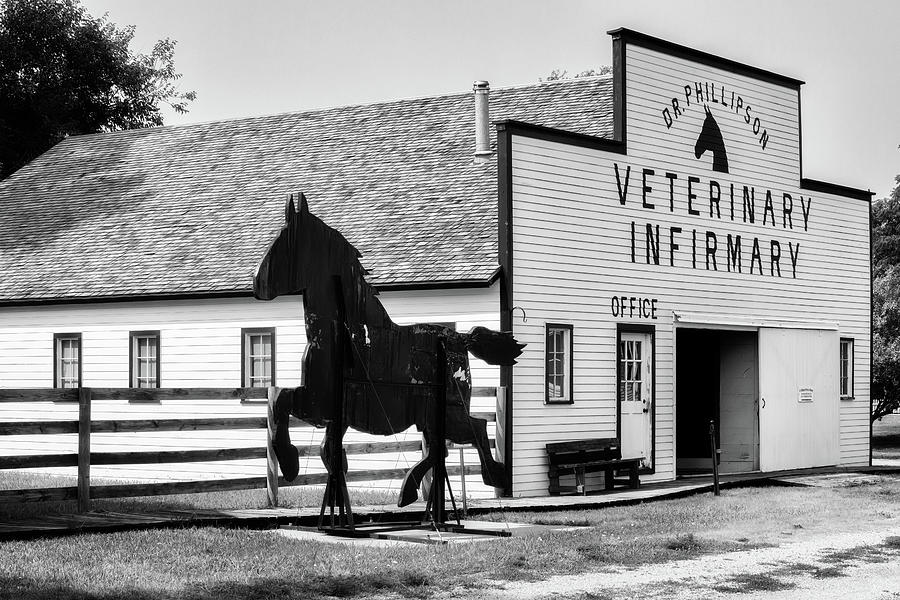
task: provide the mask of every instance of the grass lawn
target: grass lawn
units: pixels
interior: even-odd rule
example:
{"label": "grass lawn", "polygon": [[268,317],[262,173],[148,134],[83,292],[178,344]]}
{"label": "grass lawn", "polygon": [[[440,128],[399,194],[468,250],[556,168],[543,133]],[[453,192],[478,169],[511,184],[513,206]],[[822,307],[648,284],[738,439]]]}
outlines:
{"label": "grass lawn", "polygon": [[878,527],[885,519],[900,516],[900,479],[884,476],[867,485],[839,488],[755,488],[725,491],[721,497],[707,495],[611,509],[525,514],[495,514],[492,519],[580,525],[576,530],[502,539],[484,543],[441,546],[408,545],[380,548],[290,539],[272,532],[207,528],[94,534],[44,540],[0,543],[0,598],[35,599],[189,598],[194,599],[369,597],[375,596],[424,597],[449,589],[477,598],[479,588],[514,579],[541,579],[554,574],[571,574],[622,565],[635,566],[777,543],[785,539],[830,531],[851,531]]}
{"label": "grass lawn", "polygon": [[873,434],[872,443],[873,459],[891,459],[900,460],[900,414],[890,414],[873,423]]}

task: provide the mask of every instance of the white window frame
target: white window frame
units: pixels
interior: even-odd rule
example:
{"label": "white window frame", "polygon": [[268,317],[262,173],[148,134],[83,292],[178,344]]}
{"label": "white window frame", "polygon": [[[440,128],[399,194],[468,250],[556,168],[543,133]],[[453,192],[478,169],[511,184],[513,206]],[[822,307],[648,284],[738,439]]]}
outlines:
{"label": "white window frame", "polygon": [[855,375],[854,370],[854,338],[840,338],[839,363],[839,391],[841,399],[852,400],[854,396]]}
{"label": "white window frame", "polygon": [[[54,364],[54,388],[77,388],[82,386],[82,362],[83,358],[82,343],[82,337],[81,333],[59,333],[54,335],[54,352],[53,356]],[[70,344],[74,341],[77,352],[74,358],[64,358],[63,348],[65,344]],[[66,362],[74,364],[77,374],[77,378],[65,377],[64,373],[66,372],[65,365]]]}
{"label": "white window frame", "polygon": [[[276,328],[244,328],[242,332],[242,387],[267,387],[276,385]],[[259,357],[252,355],[253,338],[258,336],[268,336],[270,352]],[[259,375],[254,372],[254,358],[268,359],[270,366],[269,377]]]}
{"label": "white window frame", "polygon": [[545,404],[570,404],[574,402],[573,391],[573,326],[569,324],[547,323],[545,337]]}
{"label": "white window frame", "polygon": [[[159,331],[132,331],[130,335],[130,377],[129,386],[135,388],[160,388],[161,371],[160,366],[161,356],[160,352],[161,340]],[[153,356],[147,357],[141,355],[141,340],[154,340],[155,351]],[[141,376],[141,363],[151,364],[151,376]]]}

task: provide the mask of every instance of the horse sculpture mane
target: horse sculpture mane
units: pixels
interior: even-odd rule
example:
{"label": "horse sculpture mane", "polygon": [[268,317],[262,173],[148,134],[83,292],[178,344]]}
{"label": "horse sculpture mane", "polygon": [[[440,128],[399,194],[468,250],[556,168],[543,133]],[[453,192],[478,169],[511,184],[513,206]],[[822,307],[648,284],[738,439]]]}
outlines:
{"label": "horse sculpture mane", "polygon": [[[506,468],[492,458],[484,420],[469,415],[471,380],[468,357],[469,352],[491,364],[513,365],[524,347],[510,335],[478,327],[465,334],[437,324],[396,325],[377,297],[377,290],[367,282],[358,251],[343,236],[310,212],[305,196],[300,194],[298,207],[291,195],[286,205],[285,224],[270,245],[254,278],[254,296],[267,301],[283,294],[302,293],[307,341],[301,387],[281,390],[275,402],[275,453],[285,479],[293,480],[299,472],[298,452],[289,439],[290,414],[312,425],[327,428],[321,454],[330,475],[347,470],[344,452],[336,451],[348,426],[367,433],[390,435],[415,425],[430,444],[435,441],[431,423],[438,397],[445,397],[445,437],[457,443],[474,444],[479,453],[483,482],[494,487],[507,486]],[[404,479],[398,503],[401,507],[417,499],[419,484],[432,466],[431,454],[412,466]],[[446,356],[446,364],[439,364],[438,356]]]}
{"label": "horse sculpture mane", "polygon": [[728,173],[728,161],[723,137],[720,129],[708,106],[704,104],[705,114],[706,116],[699,136],[695,144],[695,157],[699,159],[707,150],[711,151],[713,158],[713,170],[717,172]]}

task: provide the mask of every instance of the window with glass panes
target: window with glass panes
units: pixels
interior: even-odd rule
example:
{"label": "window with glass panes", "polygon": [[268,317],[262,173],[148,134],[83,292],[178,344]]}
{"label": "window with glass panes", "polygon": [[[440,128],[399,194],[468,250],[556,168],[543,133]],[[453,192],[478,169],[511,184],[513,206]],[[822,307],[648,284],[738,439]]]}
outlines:
{"label": "window with glass panes", "polygon": [[620,390],[619,397],[620,401],[642,401],[643,367],[644,355],[642,340],[621,340],[619,351],[619,374]]}
{"label": "window with glass panes", "polygon": [[840,362],[839,383],[840,395],[844,398],[851,398],[853,395],[853,339],[843,338],[840,341]]}
{"label": "window with glass panes", "polygon": [[81,334],[56,334],[54,338],[55,348],[55,376],[54,387],[61,388],[76,388],[81,386]]}
{"label": "window with glass panes", "polygon": [[243,383],[244,387],[266,387],[275,385],[274,352],[274,344],[275,330],[271,329],[247,329],[243,331],[243,348],[244,356]]}
{"label": "window with glass panes", "polygon": [[546,334],[546,394],[545,398],[547,403],[561,402],[565,403],[572,402],[572,325],[566,325],[548,324]]}
{"label": "window with glass panes", "polygon": [[153,332],[131,332],[131,354],[132,358],[131,373],[131,387],[144,388],[155,388],[160,386],[159,367],[160,338],[158,330]]}

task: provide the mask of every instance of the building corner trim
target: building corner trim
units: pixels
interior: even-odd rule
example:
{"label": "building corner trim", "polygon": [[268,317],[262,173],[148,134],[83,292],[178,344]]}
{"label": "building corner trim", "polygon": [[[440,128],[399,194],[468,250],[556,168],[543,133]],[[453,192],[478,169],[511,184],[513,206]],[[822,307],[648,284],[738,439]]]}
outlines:
{"label": "building corner trim", "polygon": [[871,383],[874,371],[874,353],[873,349],[874,343],[874,265],[873,252],[874,248],[873,235],[873,207],[870,202],[868,209],[869,229],[869,281],[870,285],[869,292],[869,296],[870,304],[869,309],[870,313],[869,317],[869,407],[868,411],[869,429],[869,458],[868,463],[871,468],[873,462],[873,450],[872,446],[873,428],[872,412],[874,407],[874,403]]}
{"label": "building corner trim", "polygon": [[613,73],[613,139],[622,144],[623,150],[627,142],[626,101],[626,47],[625,40],[619,36],[614,36],[612,41]]}
{"label": "building corner trim", "polygon": [[[512,202],[512,130],[503,123],[497,123],[498,169],[498,250],[500,301],[500,320],[501,330],[514,333],[512,316],[513,298],[513,225]],[[506,472],[507,486],[503,491],[504,497],[511,497],[513,493],[513,375],[512,366],[500,366],[500,385],[506,389],[504,424],[504,464]]]}

